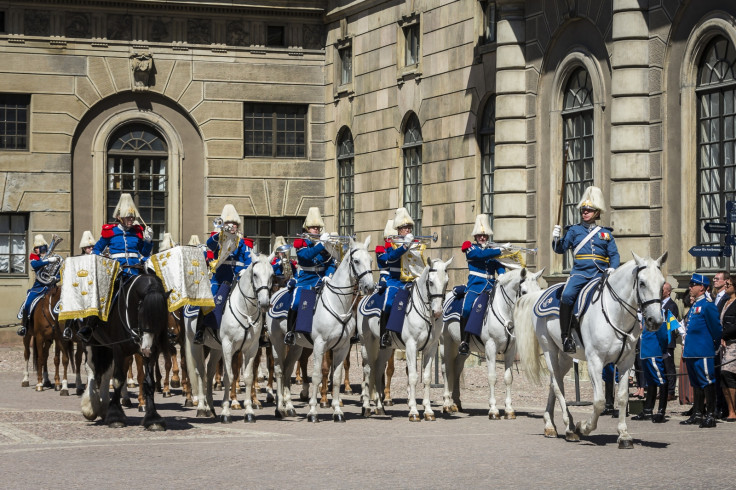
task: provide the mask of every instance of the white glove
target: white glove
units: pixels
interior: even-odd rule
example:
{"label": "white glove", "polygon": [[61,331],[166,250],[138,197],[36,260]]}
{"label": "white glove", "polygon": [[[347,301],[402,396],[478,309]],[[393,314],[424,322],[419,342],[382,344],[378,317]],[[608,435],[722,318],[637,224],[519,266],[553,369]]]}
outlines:
{"label": "white glove", "polygon": [[561,236],[561,226],[559,225],[555,225],[553,229],[552,235],[553,239],[559,239]]}
{"label": "white glove", "polygon": [[330,234],[326,232],[324,233],[322,233],[320,237],[320,241],[325,242],[327,242],[330,238]]}
{"label": "white glove", "polygon": [[606,269],[606,273],[609,275],[613,273],[615,270],[614,268],[610,267]]}
{"label": "white glove", "polygon": [[151,242],[153,238],[153,231],[151,227],[147,226],[144,231],[143,233],[143,237],[145,242]]}
{"label": "white glove", "polygon": [[414,240],[414,235],[410,233],[404,236],[404,243],[407,244],[411,244]]}
{"label": "white glove", "polygon": [[502,250],[506,250],[510,249],[511,245],[511,243],[509,242],[503,244],[497,245],[497,249],[498,248]]}
{"label": "white glove", "polygon": [[56,256],[52,256],[47,259],[46,260],[50,263],[55,263],[59,261],[60,257]]}

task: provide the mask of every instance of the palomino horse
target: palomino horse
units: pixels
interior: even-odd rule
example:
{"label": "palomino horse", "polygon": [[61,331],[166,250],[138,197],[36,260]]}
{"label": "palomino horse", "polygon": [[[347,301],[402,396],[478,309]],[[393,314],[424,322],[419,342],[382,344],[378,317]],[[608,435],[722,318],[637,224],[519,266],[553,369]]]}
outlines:
{"label": "palomino horse", "polygon": [[[544,416],[546,437],[558,437],[554,421],[554,401],[558,400],[566,429],[566,441],[579,441],[581,435],[586,436],[596,429],[599,415],[603,412],[605,403],[602,370],[605,365],[613,362],[621,373],[621,381],[618,386],[619,419],[618,428],[618,448],[633,448],[633,440],[627,431],[626,420],[629,372],[633,366],[638,338],[641,334],[637,312],[641,310],[645,327],[652,332],[658,330],[664,321],[659,300],[664,278],[660,269],[667,256],[666,251],[659,259],[641,258],[632,252],[634,259],[621,266],[602,280],[602,287],[595,292],[591,303],[581,320],[580,333],[572,332],[579,347],[574,355],[564,353],[561,346],[559,320],[556,316],[538,317],[534,312],[534,307],[543,292],[532,293],[520,299],[514,312],[514,321],[522,364],[530,379],[539,382],[542,365],[538,351],[540,344],[550,376],[550,391]],[[589,377],[593,386],[594,409],[591,418],[583,423],[574,424],[565,400],[563,379],[573,363],[573,358],[587,361]]]}
{"label": "palomino horse", "polygon": [[[422,360],[422,368],[424,388],[424,420],[436,420],[431,407],[429,394],[431,374],[431,362],[437,349],[441,334],[441,324],[438,319],[442,313],[442,301],[449,278],[446,270],[453,259],[447,261],[427,259],[427,264],[420,275],[413,284],[401,335],[391,332],[392,348],[379,349],[379,317],[364,317],[359,310],[358,321],[364,345],[364,374],[362,395],[363,403],[362,414],[367,417],[374,413],[384,415],[383,401],[377,394],[383,392],[383,375],[387,361],[392,355],[395,348],[403,346],[405,350],[408,373],[408,400],[410,421],[420,421],[416,400],[416,387],[418,380],[416,362],[419,350],[423,353]],[[375,400],[375,410],[371,411],[370,404],[371,400]]]}
{"label": "palomino horse", "polygon": [[[350,347],[350,338],[355,332],[355,319],[353,315],[353,305],[357,288],[362,294],[366,294],[375,287],[371,273],[371,258],[367,250],[370,240],[370,235],[363,243],[349,240],[349,250],[331,278],[325,280],[324,288],[318,299],[314,314],[311,336],[313,344],[301,333],[296,334],[296,345],[288,349],[283,340],[286,330],[286,319],[267,316],[267,326],[273,347],[277,390],[276,417],[280,418],[296,415],[291,399],[290,387],[291,383],[290,375],[303,347],[313,347],[313,373],[320,372],[324,354],[329,349],[333,349],[333,389],[332,398],[333,418],[334,422],[344,422],[345,418],[340,406],[340,386],[343,373],[343,362],[347,355]],[[318,383],[313,382],[310,391],[308,421],[318,423],[317,401]]]}
{"label": "palomino horse", "polygon": [[[252,253],[250,266],[242,272],[225,305],[219,331],[221,344],[209,334],[205,335],[205,345],[210,347],[210,354],[205,375],[204,354],[203,346],[193,344],[192,340],[196,331],[196,317],[187,322],[187,351],[188,365],[194,366],[195,385],[200,389],[206,386],[204,390],[197,393],[198,404],[197,415],[214,416],[214,409],[212,389],[216,365],[223,358],[223,396],[221,418],[222,423],[232,423],[230,404],[230,382],[235,379],[231,362],[236,351],[242,351],[246,368],[245,374],[246,394],[251,392],[253,380],[253,360],[257,351],[265,312],[270,302],[270,290],[273,279],[273,269],[270,263],[271,257]],[[255,422],[255,416],[250,397],[246,397],[244,404],[246,422]]]}
{"label": "palomino horse", "polygon": [[[511,387],[513,380],[513,364],[516,354],[516,339],[513,332],[512,315],[514,307],[518,299],[528,293],[541,290],[537,280],[542,275],[543,270],[533,274],[523,268],[509,271],[499,277],[490,295],[489,303],[484,316],[480,339],[474,335],[469,343],[471,351],[485,354],[490,392],[488,417],[493,420],[499,420],[499,411],[496,405],[495,389],[496,375],[496,356],[501,353],[504,357],[504,379],[506,391],[504,414],[508,420],[516,417],[511,401]],[[461,339],[459,320],[445,321],[443,332],[443,342],[444,352],[442,356],[445,380],[443,400],[443,412],[451,413],[461,410],[459,382],[466,358],[458,354],[458,349]],[[446,302],[453,293],[451,292],[446,297]]]}
{"label": "palomino horse", "polygon": [[[98,415],[105,413],[105,423],[111,427],[122,427],[126,425],[126,418],[120,403],[122,385],[126,382],[125,357],[140,352],[145,359],[144,368],[146,378],[142,387],[145,399],[145,414],[142,423],[147,430],[165,430],[165,422],[157,413],[154,401],[155,385],[154,375],[159,353],[168,345],[166,325],[167,321],[167,298],[169,293],[165,292],[161,280],[153,274],[142,274],[123,281],[106,323],[100,322],[93,332],[93,338],[88,351],[88,361],[94,374],[94,382],[89,381],[81,405],[83,415],[89,420],[95,420]],[[113,366],[114,391],[106,411],[101,410],[99,389],[103,387],[105,392],[108,386],[101,383],[103,374]]]}

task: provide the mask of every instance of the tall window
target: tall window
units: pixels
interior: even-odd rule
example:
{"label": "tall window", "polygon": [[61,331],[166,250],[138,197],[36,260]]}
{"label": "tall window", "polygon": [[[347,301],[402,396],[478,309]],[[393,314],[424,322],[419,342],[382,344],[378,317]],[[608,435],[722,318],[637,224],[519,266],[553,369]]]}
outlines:
{"label": "tall window", "polygon": [[[565,88],[562,114],[563,122],[563,149],[565,144],[569,145],[569,149],[565,180],[564,203],[564,225],[574,224],[580,221],[580,216],[576,206],[582,198],[582,194],[587,187],[593,185],[593,142],[594,138],[593,111],[593,94],[591,81],[588,72],[582,68],[577,68],[570,77]],[[566,254],[564,258],[564,268],[569,269],[572,265],[570,256]]]}
{"label": "tall window", "polygon": [[270,254],[276,236],[283,236],[288,243],[292,243],[297,233],[302,233],[302,227],[305,217],[299,217],[269,218],[249,217],[245,217],[243,224],[243,232],[246,237],[251,238],[254,242],[254,250],[258,253]]}
{"label": "tall window", "polygon": [[28,121],[30,101],[30,95],[8,94],[0,94],[0,151],[5,150],[28,150]]}
{"label": "tall window", "polygon": [[420,46],[420,24],[417,22],[404,28],[405,44],[405,66],[410,66],[418,64],[419,60]]}
{"label": "tall window", "polygon": [[144,124],[135,123],[123,127],[114,134],[108,147],[107,166],[107,192],[106,196],[107,210],[106,218],[111,219],[121,193],[130,193],[145,223],[154,229],[154,241],[158,244],[167,228],[166,218],[167,214],[167,174],[168,150],[166,142],[156,130]]}
{"label": "tall window", "polygon": [[481,40],[483,44],[488,44],[496,41],[496,3],[488,0],[480,2],[483,10],[483,27],[482,38]]}
{"label": "tall window", "polygon": [[306,157],[306,128],[307,106],[295,105],[261,104],[246,103],[244,107],[244,123],[245,157],[302,158]]}
{"label": "tall window", "polygon": [[483,110],[480,134],[481,164],[481,212],[488,215],[492,227],[494,214],[493,209],[494,175],[495,165],[495,98],[491,97]]}
{"label": "tall window", "polygon": [[403,196],[404,206],[414,220],[415,224],[413,234],[417,235],[421,234],[422,209],[422,141],[421,128],[417,116],[413,113],[408,120],[404,132],[404,143],[402,147],[403,157]]}
{"label": "tall window", "polygon": [[[698,144],[697,160],[698,168],[698,244],[720,244],[721,235],[705,233],[704,227],[705,223],[722,221],[725,215],[726,201],[736,200],[736,106],[736,49],[725,37],[717,37],[708,46],[700,62],[698,80],[696,89],[698,104],[698,128],[697,132]],[[698,268],[725,268],[725,258],[698,258]],[[736,266],[736,261],[731,257],[731,267]],[[735,226],[731,223],[731,235]]]}
{"label": "tall window", "polygon": [[349,129],[345,128],[340,134],[338,140],[337,156],[339,196],[339,235],[352,235],[354,232],[354,150],[352,134]]}
{"label": "tall window", "polygon": [[0,216],[0,275],[9,274],[26,274],[27,239],[28,231],[28,219],[27,215],[3,213]]}
{"label": "tall window", "polygon": [[352,83],[352,45],[347,46],[343,47],[338,50],[340,66],[340,85],[344,85]]}

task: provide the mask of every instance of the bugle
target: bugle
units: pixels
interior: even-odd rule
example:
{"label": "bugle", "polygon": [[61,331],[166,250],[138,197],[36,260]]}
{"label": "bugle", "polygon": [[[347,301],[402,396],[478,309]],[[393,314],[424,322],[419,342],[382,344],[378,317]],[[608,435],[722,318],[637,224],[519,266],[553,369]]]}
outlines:
{"label": "bugle", "polygon": [[[431,241],[436,243],[439,237],[436,231],[433,235],[421,236],[414,236],[413,242],[416,243],[427,242]],[[393,243],[403,243],[405,238],[404,236],[398,235],[392,235],[387,237],[386,241]]]}
{"label": "bugle", "polygon": [[512,245],[506,245],[501,243],[493,242],[488,242],[487,245],[493,248],[503,248],[508,250],[512,250],[519,251],[530,254],[537,254],[537,248],[528,248]]}
{"label": "bugle", "polygon": [[[331,235],[327,241],[329,243],[346,243],[351,239],[355,240],[357,236],[353,235]],[[296,238],[308,239],[312,241],[320,241],[321,234],[304,233],[296,234]]]}

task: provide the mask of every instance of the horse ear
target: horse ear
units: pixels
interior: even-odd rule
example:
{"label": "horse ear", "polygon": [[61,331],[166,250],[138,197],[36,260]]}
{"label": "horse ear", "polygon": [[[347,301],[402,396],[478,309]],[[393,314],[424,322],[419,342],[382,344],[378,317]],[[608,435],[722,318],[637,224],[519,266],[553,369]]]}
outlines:
{"label": "horse ear", "polygon": [[426,266],[430,267],[431,269],[433,266],[433,260],[432,258],[428,256],[426,259]]}
{"label": "horse ear", "polygon": [[454,256],[452,256],[449,260],[445,262],[445,266],[446,268],[449,267],[449,266],[452,262],[454,258]]}
{"label": "horse ear", "polygon": [[521,271],[520,272],[520,276],[522,280],[526,278],[527,272],[527,271],[526,267],[522,267]]}
{"label": "horse ear", "polygon": [[368,235],[364,243],[364,244],[367,250],[371,241],[371,235]]}
{"label": "horse ear", "polygon": [[173,289],[169,290],[164,293],[164,299],[168,300],[169,297],[173,291]]}
{"label": "horse ear", "polygon": [[660,267],[666,262],[668,255],[668,251],[666,251],[656,260],[658,268],[662,268]]}
{"label": "horse ear", "polygon": [[533,274],[533,280],[537,281],[538,279],[543,273],[545,269],[546,268],[543,268],[535,274]]}
{"label": "horse ear", "polygon": [[643,267],[645,266],[644,261],[645,263],[644,259],[639,256],[633,251],[631,251],[633,257],[635,261],[639,267]]}
{"label": "horse ear", "polygon": [[275,252],[272,252],[267,258],[267,262],[270,264],[275,257]]}

